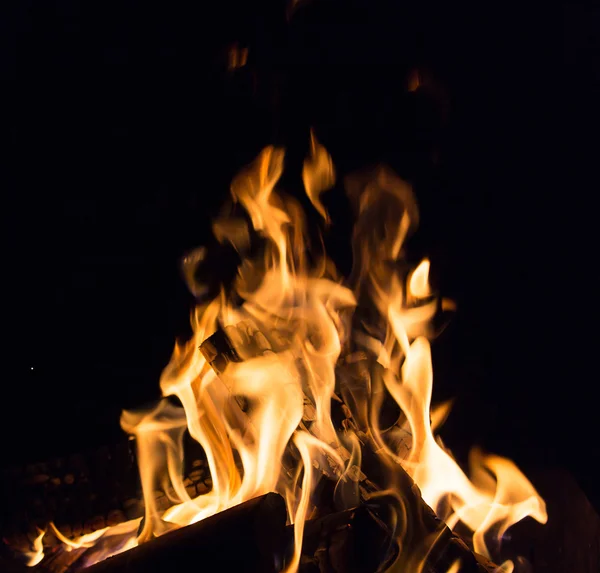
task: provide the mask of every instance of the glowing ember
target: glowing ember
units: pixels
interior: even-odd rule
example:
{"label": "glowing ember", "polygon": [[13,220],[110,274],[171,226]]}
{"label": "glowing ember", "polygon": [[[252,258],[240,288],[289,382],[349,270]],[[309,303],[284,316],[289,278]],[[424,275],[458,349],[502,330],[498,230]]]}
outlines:
{"label": "glowing ember", "polygon": [[[410,186],[384,166],[345,181],[356,212],[354,243],[355,267],[349,280],[339,277],[331,260],[311,250],[300,203],[276,189],[284,167],[284,150],[268,146],[231,184],[232,199],[246,210],[251,225],[240,219],[217,220],[214,229],[219,241],[230,241],[243,257],[234,285],[225,285],[218,297],[196,309],[192,318],[194,336],[186,345],[177,346],[160,382],[164,397],[175,395],[184,407],[177,407],[165,400],[149,411],[122,413],[121,426],[136,438],[146,515],[140,531],[136,520],[69,541],[52,527],[66,549],[103,545],[95,554],[96,562],[175,528],[191,524],[264,493],[276,491],[285,498],[294,531],[295,549],[284,570],[291,573],[298,569],[305,521],[317,512],[311,497],[321,479],[337,482],[333,496],[337,510],[350,508],[365,500],[386,496],[406,512],[401,478],[408,473],[420,488],[424,499],[451,527],[460,522],[472,532],[473,550],[491,558],[486,540],[491,534],[500,538],[511,525],[529,515],[543,524],[547,518],[543,500],[511,461],[474,450],[470,460],[470,480],[432,434],[450,410],[446,404],[430,412],[433,376],[429,339],[433,336],[432,319],[439,313],[454,309],[452,302],[438,299],[428,283],[430,263],[426,259],[411,271],[404,262],[403,249],[407,237],[417,223],[417,210]],[[312,135],[310,158],[305,161],[302,177],[309,200],[325,221],[329,218],[319,195],[334,185],[335,173],[330,155]],[[212,480],[212,491],[191,499],[183,482],[183,438],[185,430],[204,447]],[[237,357],[215,372],[199,348],[216,331],[225,332]],[[419,520],[409,514],[396,521],[394,531],[401,549],[399,561],[419,571],[435,540],[413,557],[402,554],[403,543],[411,527],[419,528]],[[205,253],[202,249],[185,258],[185,275],[194,293],[205,292],[194,280],[195,268]],[[160,488],[174,504],[165,512],[159,511],[154,492]],[[382,414],[392,399],[403,414],[391,421]],[[249,256],[248,244],[260,237],[265,251]],[[41,532],[29,565],[42,559]],[[369,475],[366,456],[377,466],[377,479]],[[344,412],[342,422],[335,421],[335,410]],[[460,571],[458,560],[448,570],[453,573]],[[502,571],[513,570],[508,561]]]}

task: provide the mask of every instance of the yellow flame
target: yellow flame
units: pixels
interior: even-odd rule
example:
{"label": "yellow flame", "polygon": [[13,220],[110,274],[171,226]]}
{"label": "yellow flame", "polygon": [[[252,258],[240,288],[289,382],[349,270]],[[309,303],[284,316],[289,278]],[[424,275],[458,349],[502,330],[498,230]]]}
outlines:
{"label": "yellow flame", "polygon": [[[309,259],[304,215],[298,202],[277,188],[286,157],[283,149],[268,147],[232,181],[231,195],[248,213],[254,230],[266,242],[262,253],[247,255],[239,267],[237,279],[211,301],[198,307],[192,317],[193,337],[187,344],[177,345],[159,383],[165,399],[150,410],[122,413],[121,426],[136,438],[145,507],[144,528],[135,536],[136,523],[130,522],[70,541],[51,527],[67,548],[86,547],[102,540],[109,548],[98,559],[179,527],[193,523],[261,494],[276,490],[285,498],[294,532],[295,547],[285,573],[295,573],[300,560],[304,524],[314,510],[310,497],[320,480],[334,480],[336,502],[346,508],[359,503],[364,479],[363,447],[375,452],[386,476],[378,495],[386,495],[400,507],[405,493],[399,485],[406,471],[418,485],[426,502],[437,511],[449,506],[450,513],[439,514],[452,526],[460,521],[471,530],[474,550],[490,557],[485,538],[493,530],[500,538],[511,525],[528,515],[544,523],[547,518],[544,502],[511,460],[472,451],[470,480],[433,434],[449,413],[449,403],[431,410],[433,376],[430,345],[431,321],[439,310],[453,310],[451,301],[437,299],[429,284],[430,261],[426,259],[408,273],[404,260],[405,240],[417,224],[418,213],[411,187],[386,166],[358,173],[345,182],[357,218],[353,240],[356,267],[346,282],[339,277],[331,260]],[[336,180],[331,157],[312,133],[310,157],[305,161],[302,175],[308,197],[325,221],[328,217],[319,195]],[[190,498],[183,480],[183,435],[186,430],[204,449],[212,482],[210,491]],[[239,358],[214,369],[198,348],[219,329],[225,333]],[[219,240],[247,246],[253,236],[237,222],[222,220],[214,227]],[[386,393],[398,404],[403,416],[382,428],[381,414]],[[198,252],[185,258],[185,280],[195,281],[195,266],[204,253]],[[332,403],[342,403],[347,417],[341,428],[333,424]],[[410,516],[396,520],[394,531],[401,546]],[[164,491],[172,505],[165,512],[156,501],[155,491]],[[129,536],[119,549],[110,548],[110,537]],[[351,384],[337,373],[341,366],[358,382]],[[182,407],[172,405],[166,397],[177,396]],[[203,293],[208,291],[194,282],[193,288]],[[451,566],[449,573],[458,572],[459,562]]]}
{"label": "yellow flame", "polygon": [[507,560],[499,566],[494,570],[494,573],[513,573],[514,569],[514,564],[511,560]]}
{"label": "yellow flame", "polygon": [[41,529],[36,527],[38,534],[33,541],[31,551],[25,553],[26,563],[27,567],[34,567],[42,561],[44,557],[43,542],[43,538],[46,532],[47,531]]}
{"label": "yellow flame", "polygon": [[430,295],[430,291],[428,279],[429,275],[430,263],[428,259],[424,259],[411,274],[409,285],[409,291],[412,296],[416,298],[425,298]]}
{"label": "yellow flame", "polygon": [[103,528],[93,532],[79,536],[74,539],[70,539],[63,535],[55,525],[53,522],[49,522],[49,527],[57,538],[59,540],[65,545],[68,550],[93,547],[95,543],[109,528]]}

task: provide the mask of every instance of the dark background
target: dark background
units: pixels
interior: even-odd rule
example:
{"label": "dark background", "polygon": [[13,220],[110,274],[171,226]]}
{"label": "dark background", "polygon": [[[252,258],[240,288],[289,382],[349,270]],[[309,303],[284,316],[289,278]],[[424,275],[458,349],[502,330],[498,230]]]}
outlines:
{"label": "dark background", "polygon": [[[410,245],[414,255],[430,254],[443,293],[458,300],[459,313],[434,347],[437,400],[455,395],[457,403],[442,435],[461,458],[472,443],[514,458],[523,467],[560,465],[572,471],[593,502],[598,503],[596,408],[594,239],[599,83],[598,46],[599,12],[578,4],[555,9],[413,5],[400,2],[316,1],[299,8],[288,23],[281,2],[206,3],[84,2],[77,0],[24,0],[2,6],[2,92],[9,97],[3,105],[2,282],[2,462],[9,465],[77,451],[120,439],[119,411],[158,397],[158,379],[177,337],[186,336],[191,300],[180,277],[179,259],[186,250],[209,241],[211,217],[227,196],[230,177],[268,142],[290,145],[292,180],[312,123],[343,173],[375,160],[386,160],[415,185],[423,223]],[[234,72],[227,70],[227,48],[235,41],[249,48],[248,65]],[[418,94],[406,95],[406,76],[414,66],[427,71],[429,82]],[[347,228],[341,222],[331,228],[332,255],[344,259]]]}

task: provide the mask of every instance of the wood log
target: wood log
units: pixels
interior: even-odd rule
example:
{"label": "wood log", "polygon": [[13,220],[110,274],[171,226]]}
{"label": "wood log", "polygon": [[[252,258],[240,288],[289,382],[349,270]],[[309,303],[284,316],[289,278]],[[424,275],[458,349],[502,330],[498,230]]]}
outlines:
{"label": "wood log", "polygon": [[285,527],[287,516],[285,503],[282,497],[272,492],[224,511],[192,525],[178,529],[130,550],[85,569],[86,573],[166,573],[187,572],[201,568],[208,571],[239,571],[265,573],[280,571],[283,560],[286,540]]}
{"label": "wood log", "polygon": [[[417,570],[416,564],[423,553],[423,547],[416,547],[411,543],[403,544],[402,552],[407,555],[401,555],[399,546],[394,534],[378,515],[383,508],[384,502],[379,509],[375,503],[364,503],[356,508],[331,514],[318,519],[307,521],[305,525],[300,573],[309,573],[313,571],[321,573],[374,573],[388,570],[396,561],[397,571],[410,571]],[[455,562],[459,561],[461,565],[460,573],[491,573],[497,570],[497,566],[481,556],[472,553],[464,542],[450,532],[447,527],[436,518],[436,523],[439,527],[439,542],[426,558],[423,573],[447,573]],[[292,533],[292,526],[288,526],[290,537]],[[416,541],[423,541],[420,535]]]}
{"label": "wood log", "polygon": [[[356,508],[328,515],[322,518],[305,523],[300,572],[307,573],[313,570],[325,573],[373,573],[386,570],[393,562],[399,553],[399,547],[388,528],[364,504]],[[293,526],[289,526],[290,534]]]}
{"label": "wood log", "polygon": [[218,375],[222,373],[230,362],[240,362],[241,360],[231,341],[224,330],[219,329],[202,343],[199,349],[209,364]]}
{"label": "wood log", "polygon": [[[486,573],[494,570],[496,566],[483,557],[472,553],[468,546],[458,535],[454,534],[424,501],[416,484],[400,465],[398,464],[396,486],[402,499],[403,507],[399,508],[394,518],[408,519],[407,532],[402,540],[404,554],[399,556],[400,562],[410,569],[420,559],[426,559],[426,573],[446,572],[458,560],[461,564],[461,570],[465,573]],[[201,345],[200,349],[218,375],[222,375],[229,362],[242,362],[241,354],[231,338],[231,334],[219,329]],[[362,443],[363,454],[362,468],[368,479],[361,479],[361,492],[363,501],[370,499],[372,494],[385,488],[386,476],[381,472],[383,468],[376,450],[376,446],[367,437]],[[389,503],[368,501],[371,507],[379,505],[378,511],[371,512],[372,520],[379,520],[379,527],[383,527],[390,513],[398,503],[396,499],[388,498]],[[339,571],[355,570],[350,568],[361,561],[357,558],[344,562]],[[244,344],[244,354],[251,356],[260,353],[246,350],[258,346],[251,341]],[[309,555],[305,555],[305,564],[311,568],[314,564],[314,556],[310,556],[311,550],[307,549]],[[359,523],[367,523],[370,521],[364,517],[365,508],[358,513],[360,517]],[[392,532],[388,531],[389,544],[395,543]],[[346,549],[350,550],[353,542],[347,539],[342,545],[351,545]],[[352,417],[351,412],[356,408],[347,408],[344,412]],[[359,429],[353,421],[345,420],[353,424],[355,431]],[[336,518],[332,518],[333,522],[327,521],[323,523],[336,523]],[[369,570],[370,565],[363,566],[365,571]],[[395,414],[390,418],[395,420],[399,414]],[[309,530],[315,525],[308,525]]]}

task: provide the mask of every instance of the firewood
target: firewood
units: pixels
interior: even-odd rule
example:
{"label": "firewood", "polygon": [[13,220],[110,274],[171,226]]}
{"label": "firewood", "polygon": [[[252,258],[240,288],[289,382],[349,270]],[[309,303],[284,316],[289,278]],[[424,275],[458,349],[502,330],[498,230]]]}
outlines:
{"label": "firewood", "polygon": [[446,573],[457,560],[461,563],[461,573],[488,573],[497,569],[496,565],[484,557],[473,552],[462,538],[451,530],[446,525],[423,499],[419,487],[399,464],[395,470],[395,489],[403,502],[400,509],[394,496],[378,496],[377,492],[382,490],[386,479],[373,443],[366,440],[363,443],[363,467],[369,477],[361,486],[362,496],[366,499],[371,511],[385,523],[389,522],[392,515],[400,520],[408,520],[407,533],[402,539],[403,549],[399,557],[400,563],[404,566],[403,570],[410,570],[415,567],[415,563],[424,560],[426,565],[423,573]]}
{"label": "firewood", "polygon": [[[305,525],[300,573],[374,573],[387,570],[397,559],[400,565],[399,571],[410,571],[418,569],[412,559],[418,554],[412,553],[417,546],[415,541],[422,542],[424,537],[420,536],[409,545],[403,544],[402,552],[408,554],[408,561],[401,555],[399,546],[392,531],[379,516],[385,505],[373,500],[353,509],[330,514],[318,519],[307,521]],[[424,573],[446,573],[456,561],[460,561],[462,573],[491,573],[497,570],[497,566],[481,556],[472,553],[464,542],[450,532],[446,526],[434,517],[434,521],[428,524],[429,532],[434,532],[431,523],[439,527],[439,541],[434,550],[430,552],[425,561]],[[288,526],[290,537],[293,526]],[[412,491],[413,500],[417,492]],[[418,549],[422,554],[424,546]]]}
{"label": "firewood", "polygon": [[270,493],[226,510],[195,524],[172,531],[130,550],[85,569],[86,573],[174,573],[194,570],[200,567],[208,571],[239,571],[264,573],[280,571],[285,549],[285,525],[287,516],[285,502],[279,495]]}
{"label": "firewood", "polygon": [[[445,572],[459,559],[461,563],[461,572],[485,573],[494,570],[495,565],[483,558],[472,553],[466,543],[449,529],[435,514],[422,498],[418,486],[399,464],[397,470],[397,489],[405,505],[402,512],[398,511],[397,518],[407,514],[411,522],[408,529],[413,533],[408,539],[403,539],[403,554],[410,556],[411,561],[404,564],[409,567],[414,566],[415,560],[427,558],[427,573]],[[229,332],[219,330],[211,336],[199,348],[218,375],[222,374],[229,363],[243,361],[231,338],[231,327]],[[363,500],[370,499],[375,492],[385,489],[385,473],[376,450],[377,446],[367,438],[362,440],[363,452],[361,486]],[[393,423],[401,412],[391,408],[389,418],[389,425]],[[314,565],[310,556],[303,561],[308,569]],[[394,506],[394,501],[390,499],[390,506],[386,508],[384,503],[381,508],[384,513]],[[245,343],[244,352],[256,345],[250,341]],[[346,408],[345,415],[352,417],[351,411],[356,412],[356,408]],[[333,507],[336,503],[330,503],[325,499],[324,506]],[[347,418],[345,422],[351,422],[355,430],[359,429],[353,421]],[[438,539],[432,548],[430,539]],[[259,354],[250,350],[249,356]],[[341,410],[345,406],[341,400]],[[344,364],[345,360],[341,360],[340,364]],[[323,491],[331,491],[330,487]],[[404,557],[400,555],[401,563]]]}
{"label": "firewood", "polygon": [[[271,331],[268,337],[262,332],[250,321],[242,321],[234,326],[230,325],[224,328],[220,328],[210,336],[200,345],[199,349],[209,364],[218,375],[222,375],[230,363],[238,363],[251,358],[284,351],[288,348],[290,344],[285,332]],[[310,422],[314,420],[315,408],[310,398],[305,395],[303,422]],[[242,396],[233,396],[243,412],[247,410],[246,398]],[[222,379],[227,384],[226,378]]]}
{"label": "firewood", "polygon": [[[356,508],[328,515],[320,519],[307,521],[305,525],[300,572],[307,573],[313,570],[325,573],[373,573],[386,570],[398,555],[399,548],[389,529],[364,504]],[[291,533],[293,526],[287,526]]]}
{"label": "firewood", "polygon": [[217,374],[221,374],[230,362],[240,362],[241,359],[227,335],[224,331],[219,329],[212,335],[208,339],[203,342],[199,349],[210,365]]}

